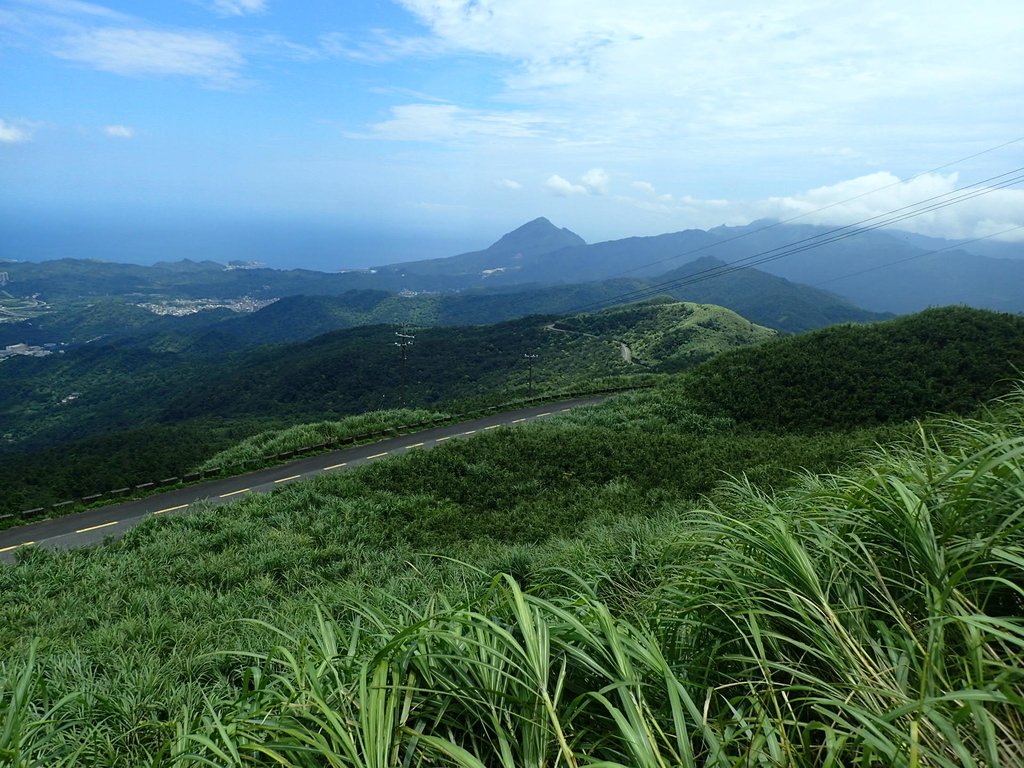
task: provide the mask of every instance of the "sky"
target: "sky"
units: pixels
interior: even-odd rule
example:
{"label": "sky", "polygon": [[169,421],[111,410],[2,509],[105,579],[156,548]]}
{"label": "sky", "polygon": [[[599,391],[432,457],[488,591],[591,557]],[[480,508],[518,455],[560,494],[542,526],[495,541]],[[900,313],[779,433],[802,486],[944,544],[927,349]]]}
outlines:
{"label": "sky", "polygon": [[[807,223],[849,223],[1024,167],[1024,5],[1018,0],[773,0],[272,0],[155,0],[143,2],[60,0],[0,0],[0,259],[75,256],[145,262],[167,258],[256,258],[278,266],[344,267],[447,255],[482,247],[538,215],[573,230],[589,242],[797,216]],[[901,224],[926,235],[957,238],[988,236],[1024,240],[1024,212],[1024,185],[1017,184]]]}

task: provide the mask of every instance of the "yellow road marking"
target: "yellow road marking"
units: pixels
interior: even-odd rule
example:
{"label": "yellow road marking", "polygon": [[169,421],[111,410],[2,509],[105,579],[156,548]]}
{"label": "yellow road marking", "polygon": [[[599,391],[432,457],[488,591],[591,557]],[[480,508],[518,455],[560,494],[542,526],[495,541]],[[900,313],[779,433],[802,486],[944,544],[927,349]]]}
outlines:
{"label": "yellow road marking", "polygon": [[301,475],[295,475],[279,479],[272,481],[276,484],[287,482],[291,480],[297,479],[301,478]]}
{"label": "yellow road marking", "polygon": [[407,446],[407,449],[409,449],[421,447],[425,444],[421,442],[422,443],[418,443]]}
{"label": "yellow road marking", "polygon": [[380,458],[388,455],[389,452],[384,452],[376,454],[367,457],[367,460],[370,460]]}
{"label": "yellow road marking", "polygon": [[347,462],[344,462],[326,467],[325,467],[323,471],[326,471],[341,468],[347,466]]}
{"label": "yellow road marking", "polygon": [[113,521],[93,526],[81,529],[75,531],[76,534],[81,534],[92,531],[112,526],[117,525],[119,521]]}
{"label": "yellow road marking", "polygon": [[185,508],[189,506],[188,504],[183,504],[177,506],[156,511],[152,514],[157,515],[178,510]]}
{"label": "yellow road marking", "polygon": [[35,544],[34,541],[23,542],[23,543],[10,546],[0,549],[0,553],[3,553],[14,550],[20,547],[29,546]]}
{"label": "yellow road marking", "polygon": [[249,487],[242,489],[227,493],[220,496],[220,498],[225,498],[243,493],[250,491]]}

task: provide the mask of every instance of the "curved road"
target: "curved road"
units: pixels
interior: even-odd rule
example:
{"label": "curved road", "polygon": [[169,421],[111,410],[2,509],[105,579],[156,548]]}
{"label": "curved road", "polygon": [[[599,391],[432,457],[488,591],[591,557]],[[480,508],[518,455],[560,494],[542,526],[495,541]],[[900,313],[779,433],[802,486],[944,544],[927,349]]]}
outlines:
{"label": "curved road", "polygon": [[602,396],[575,399],[499,413],[469,421],[429,429],[377,442],[303,458],[269,468],[231,477],[215,479],[143,498],[15,527],[0,532],[0,562],[13,562],[15,550],[27,546],[38,546],[50,549],[70,549],[98,543],[109,537],[118,537],[150,516],[183,513],[194,503],[204,501],[215,505],[236,501],[251,493],[265,493],[289,483],[323,474],[351,469],[376,460],[421,448],[430,448],[452,439],[466,438],[481,432],[543,418],[581,406],[599,403],[607,398]]}

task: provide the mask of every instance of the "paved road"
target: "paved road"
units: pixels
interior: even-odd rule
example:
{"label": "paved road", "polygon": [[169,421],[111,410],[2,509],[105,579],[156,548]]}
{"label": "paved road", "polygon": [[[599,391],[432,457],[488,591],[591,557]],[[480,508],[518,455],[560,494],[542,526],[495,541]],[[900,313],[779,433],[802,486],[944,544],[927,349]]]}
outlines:
{"label": "paved road", "polygon": [[577,407],[601,402],[605,397],[589,397],[553,403],[496,414],[465,422],[433,428],[373,443],[303,458],[270,468],[232,477],[217,479],[151,496],[0,531],[0,562],[13,562],[15,551],[24,546],[39,546],[51,549],[69,549],[98,543],[109,537],[119,537],[149,516],[178,514],[186,511],[192,503],[203,501],[213,504],[231,503],[253,493],[265,493],[287,484],[323,474],[343,471],[410,450],[429,448],[449,440],[464,438],[503,426],[511,426],[545,417]]}

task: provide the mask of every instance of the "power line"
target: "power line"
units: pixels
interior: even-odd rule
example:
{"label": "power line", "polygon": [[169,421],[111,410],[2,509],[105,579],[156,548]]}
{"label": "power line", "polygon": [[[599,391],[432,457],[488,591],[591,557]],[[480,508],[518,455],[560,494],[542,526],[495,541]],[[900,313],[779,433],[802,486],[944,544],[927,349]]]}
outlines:
{"label": "power line", "polygon": [[398,341],[394,342],[395,346],[401,349],[401,386],[398,390],[398,408],[406,408],[406,365],[409,358],[409,347],[413,346],[413,341],[416,337],[409,334],[403,334],[396,331],[393,334],[398,337]]}
{"label": "power line", "polygon": [[533,394],[533,370],[534,360],[538,359],[539,355],[536,354],[524,353],[523,357],[528,361],[529,373],[529,385],[528,393],[531,398]]}
{"label": "power line", "polygon": [[[864,219],[853,224],[837,227],[815,235],[745,257],[732,262],[703,269],[681,278],[665,281],[614,296],[595,301],[566,310],[565,314],[574,314],[610,304],[641,300],[669,288],[685,287],[728,274],[843,240],[894,224],[977,197],[986,195],[1024,181],[1024,166],[960,188]],[[994,186],[981,187],[997,180],[1002,180]]]}
{"label": "power line", "polygon": [[623,276],[712,249],[796,221],[898,186],[909,183],[919,178],[954,166],[1024,141],[1024,136],[1020,136],[975,153],[943,164],[871,190],[805,212],[786,219],[780,220],[753,230],[748,230],[721,240],[698,247],[672,256],[657,260],[608,275],[606,279]]}
{"label": "power line", "polygon": [[1001,231],[967,240],[960,241],[945,247],[914,254],[908,257],[867,268],[854,272],[830,278],[815,284],[811,287],[820,287],[835,282],[879,270],[927,256],[959,249],[965,245],[986,240],[1016,231],[1024,229],[1024,225],[1019,225]]}

